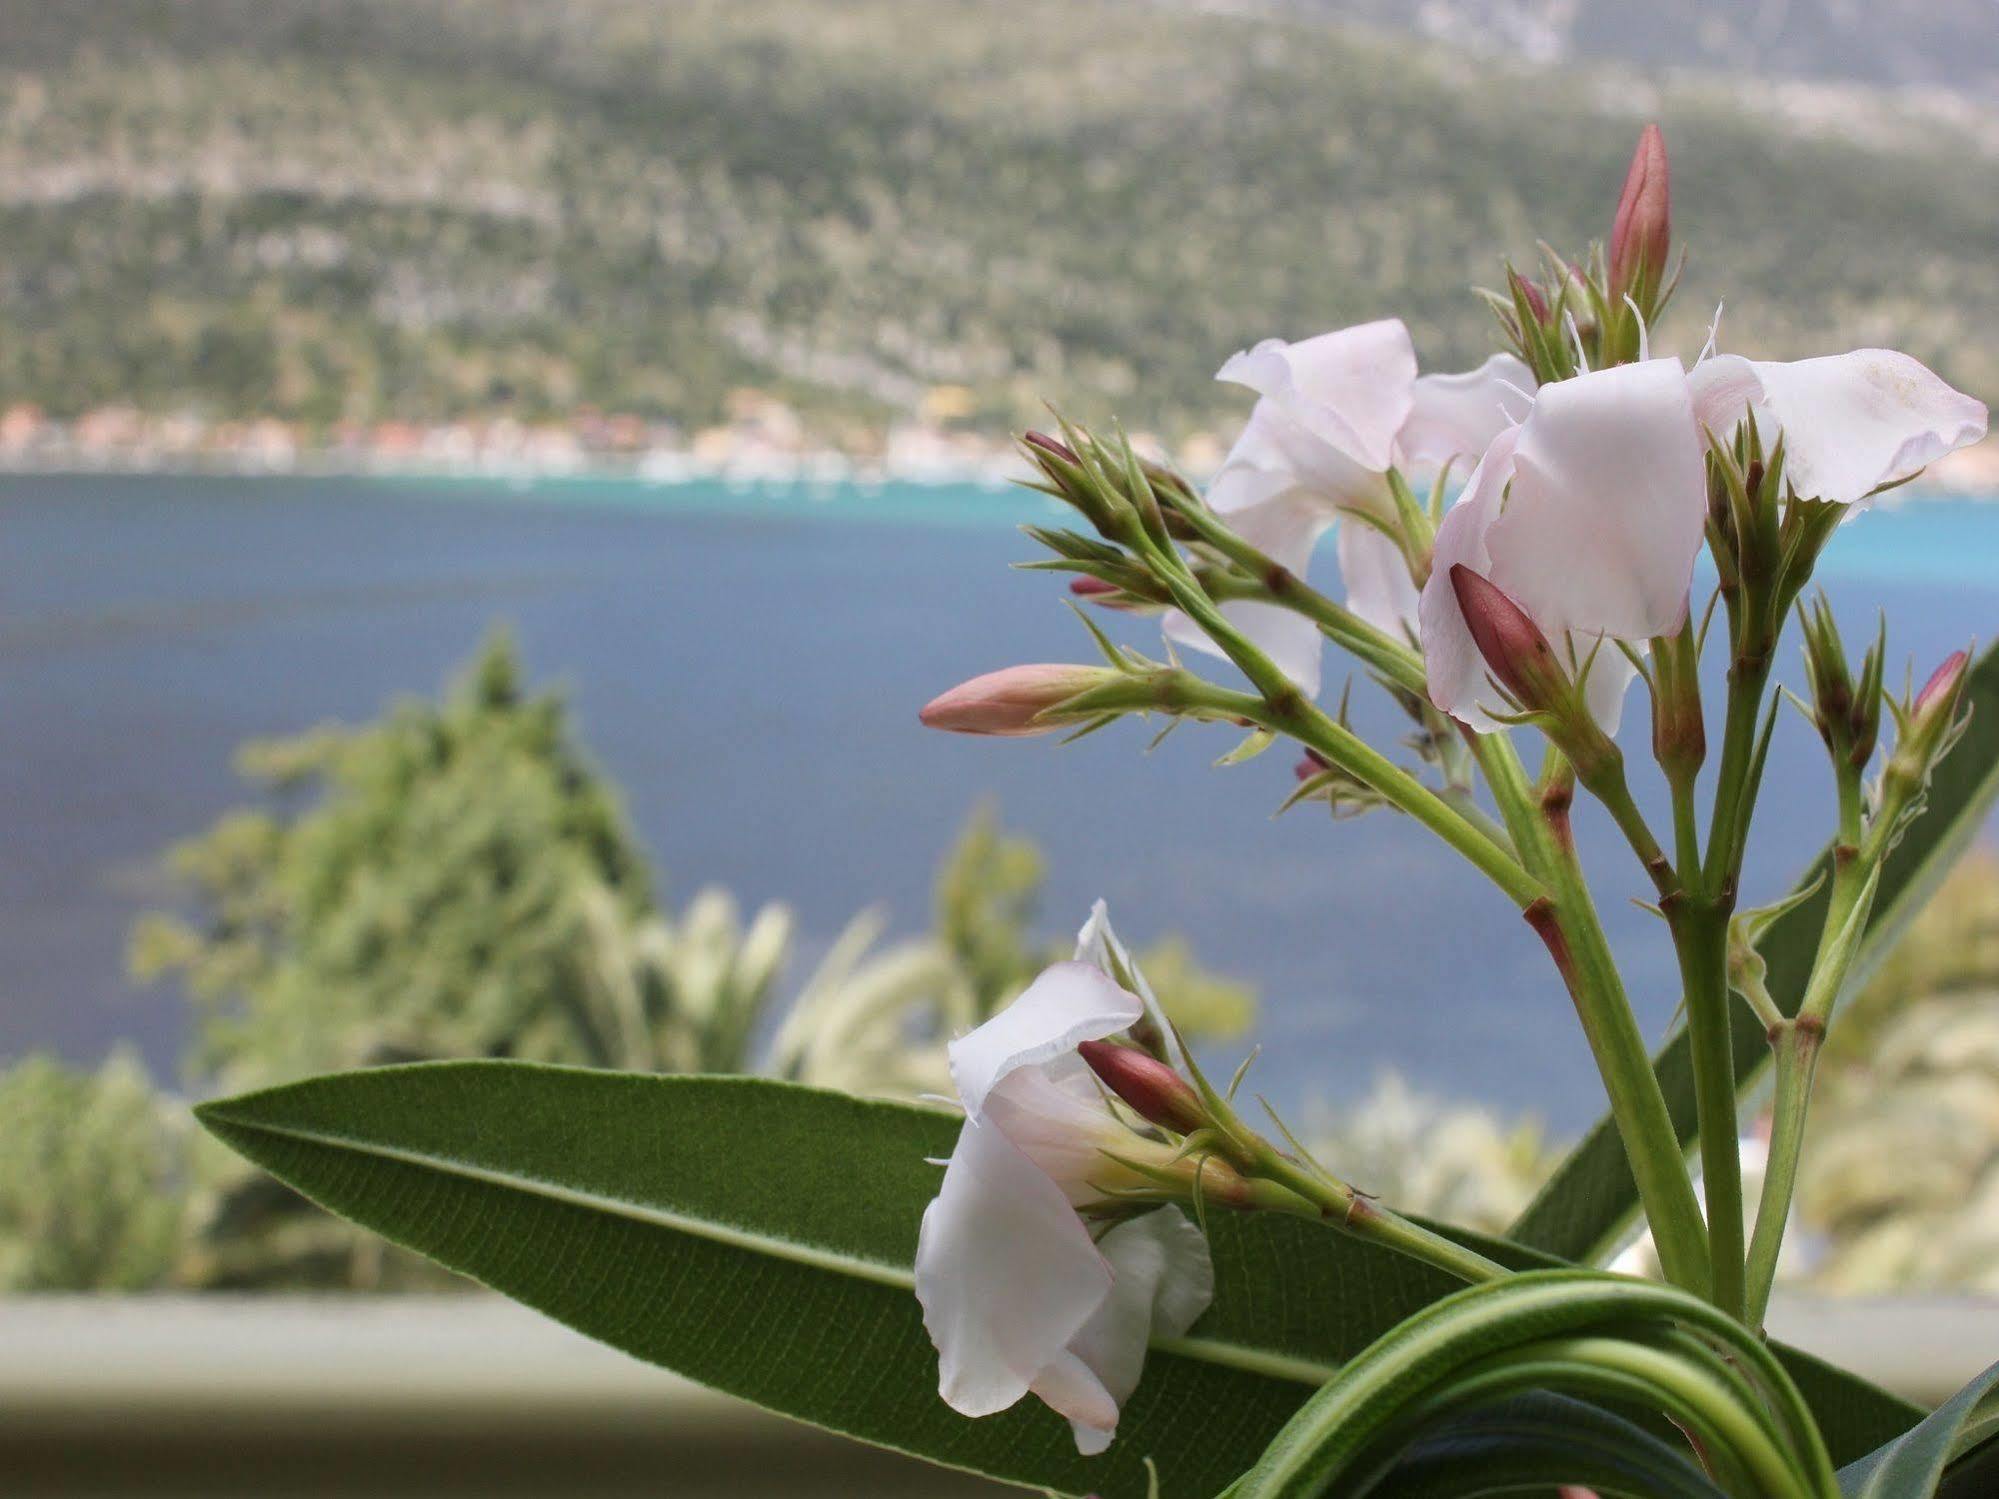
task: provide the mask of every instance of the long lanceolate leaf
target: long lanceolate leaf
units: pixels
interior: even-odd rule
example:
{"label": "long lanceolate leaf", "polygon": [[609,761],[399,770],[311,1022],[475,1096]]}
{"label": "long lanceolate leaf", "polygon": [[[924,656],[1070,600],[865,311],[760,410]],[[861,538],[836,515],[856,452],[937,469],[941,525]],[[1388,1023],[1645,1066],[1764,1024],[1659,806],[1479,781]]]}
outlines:
{"label": "long lanceolate leaf", "polygon": [[495,1062],[429,1064],[335,1075],[202,1108],[203,1123],[237,1150],[323,1205],[618,1348],[779,1412],[883,1445],[1027,1485],[1115,1499],[1147,1493],[1146,1456],[1157,1462],[1166,1495],[1207,1498],[1243,1471],[1311,1390],[1391,1323],[1451,1291],[1457,1283],[1430,1268],[1302,1221],[1210,1214],[1218,1301],[1193,1336],[1155,1348],[1110,1454],[1090,1461],[1077,1456],[1068,1425],[1029,1399],[1004,1416],[970,1422],[943,1406],[910,1274],[919,1220],[959,1126],[946,1114],[754,1079],[640,1076]]}
{"label": "long lanceolate leaf", "polygon": [[1670,1444],[1595,1406],[1564,1396],[1541,1394],[1501,1402],[1444,1424],[1414,1443],[1367,1493],[1366,1499],[1445,1499],[1494,1494],[1546,1496],[1559,1485],[1580,1487],[1608,1499],[1726,1499],[1719,1489]]}
{"label": "long lanceolate leaf", "polygon": [[[1459,1288],[1449,1276],[1296,1218],[1209,1213],[1217,1302],[1190,1337],[1155,1347],[1110,1454],[1087,1462],[1076,1455],[1067,1425],[1030,1401],[1005,1416],[973,1423],[951,1413],[935,1394],[936,1365],[911,1288],[916,1229],[958,1125],[950,1115],[756,1079],[649,1076],[467,1061],[338,1074],[203,1107],[202,1121],[235,1149],[321,1204],[618,1348],[783,1413],[879,1444],[1024,1484],[1115,1499],[1146,1494],[1145,1457],[1157,1461],[1167,1499],[1211,1495],[1246,1469],[1310,1392],[1397,1322]],[[1862,1383],[1786,1352],[1786,1364],[1850,1460],[1910,1426],[1918,1415]],[[1518,1247],[1465,1237],[1488,1255],[1519,1268],[1552,1263]]]}
{"label": "long lanceolate leaf", "polygon": [[[1999,791],[1999,645],[1982,654],[1964,689],[1973,716],[1965,735],[1935,771],[1925,813],[1915,822],[1885,866],[1861,954],[1849,982],[1857,985],[1884,955],[1972,839]],[[1619,1136],[1607,1115],[1585,1135],[1512,1229],[1509,1237],[1577,1263],[1599,1263],[1631,1228],[1638,1211],[1637,1193]],[[1786,1013],[1794,1013],[1805,991],[1829,895],[1824,886],[1772,924],[1762,943],[1770,992]],[[1697,1125],[1691,1062],[1686,1033],[1682,1029],[1653,1059],[1680,1140],[1691,1149]],[[1770,1051],[1761,1027],[1746,1006],[1735,1006],[1733,1018],[1738,1097],[1756,1088],[1770,1063]],[[1829,862],[1829,850],[1816,861],[1799,888],[1817,881]]]}
{"label": "long lanceolate leaf", "polygon": [[1382,1466],[1371,1450],[1386,1442],[1393,1454],[1438,1418],[1529,1389],[1548,1387],[1650,1405],[1701,1435],[1711,1460],[1740,1475],[1743,1492],[1807,1494],[1832,1499],[1834,1479],[1830,1460],[1799,1391],[1759,1340],[1707,1303],[1673,1288],[1587,1271],[1534,1271],[1460,1291],[1411,1318],[1352,1361],[1305,1403],[1234,1491],[1236,1499],[1301,1499],[1370,1493]]}
{"label": "long lanceolate leaf", "polygon": [[[1999,1364],[1977,1377],[1919,1425],[1866,1458],[1842,1470],[1838,1475],[1842,1499],[1921,1499],[1938,1492],[1952,1461],[1999,1434]],[[1966,1496],[1995,1492],[1990,1486],[1964,1490]]]}

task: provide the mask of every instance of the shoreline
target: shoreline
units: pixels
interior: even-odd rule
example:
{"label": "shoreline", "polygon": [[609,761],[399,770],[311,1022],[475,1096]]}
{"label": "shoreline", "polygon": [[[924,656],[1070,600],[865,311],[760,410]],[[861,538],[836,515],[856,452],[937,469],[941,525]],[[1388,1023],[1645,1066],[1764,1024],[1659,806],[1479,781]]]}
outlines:
{"label": "shoreline", "polygon": [[[795,463],[705,463],[683,454],[645,454],[635,460],[552,465],[413,463],[384,459],[355,460],[354,454],[314,453],[279,461],[250,454],[220,454],[160,461],[155,455],[0,453],[0,478],[196,478],[488,485],[502,485],[519,490],[614,484],[653,490],[716,486],[739,492],[916,489],[975,489],[1002,494],[1033,475],[1030,467],[1011,456],[984,463],[904,465],[858,464],[838,454],[813,454]],[[1999,464],[1979,463],[1939,474],[1929,473],[1881,496],[1876,505],[1890,509],[1918,503],[1959,502],[1999,504]]]}

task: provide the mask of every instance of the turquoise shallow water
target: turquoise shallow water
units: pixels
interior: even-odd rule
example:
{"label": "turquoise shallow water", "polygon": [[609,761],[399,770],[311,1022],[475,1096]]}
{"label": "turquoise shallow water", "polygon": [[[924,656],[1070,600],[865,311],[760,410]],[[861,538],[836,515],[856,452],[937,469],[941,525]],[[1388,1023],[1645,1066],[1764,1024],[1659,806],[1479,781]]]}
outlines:
{"label": "turquoise shallow water", "polygon": [[[635,483],[94,478],[0,478],[0,1055],[48,1044],[85,1060],[130,1036],[171,1076],[184,1030],[175,996],[132,993],[123,975],[122,938],[133,915],[161,898],[152,856],[242,799],[228,760],[241,739],[374,714],[395,693],[433,690],[497,618],[514,624],[532,672],[568,684],[587,744],[625,788],[632,814],[676,898],[709,881],[797,906],[808,944],[824,943],[861,904],[883,902],[902,931],[925,921],[929,872],[969,807],[989,795],[1049,853],[1048,929],[1072,927],[1099,894],[1136,938],[1179,928],[1214,966],[1255,978],[1265,994],[1259,1086],[1281,1104],[1348,1093],[1391,1065],[1430,1085],[1579,1125],[1597,1106],[1588,1060],[1538,946],[1501,900],[1403,821],[1269,815],[1290,784],[1283,756],[1215,771],[1228,739],[1190,730],[1148,756],[1136,726],[1075,744],[964,741],[919,730],[914,709],[942,686],[1009,661],[1077,659],[1087,648],[1056,579],[1008,570],[1031,552],[1012,525],[1053,514],[1036,495],[976,487],[649,486]],[[1824,574],[1843,618],[1859,634],[1887,607],[1894,649],[1923,663],[1999,630],[1999,504],[1914,502],[1867,517],[1840,536]],[[1810,730],[1792,717],[1782,727],[1749,874],[1749,899],[1777,894],[1822,835],[1831,792]],[[1617,900],[1643,883],[1613,834],[1592,820],[1582,832],[1649,1028],[1663,1030],[1672,1008],[1671,961],[1652,920]],[[1395,719],[1362,700],[1361,724],[1391,739]],[[1111,621],[1139,645],[1157,649],[1147,621]]]}

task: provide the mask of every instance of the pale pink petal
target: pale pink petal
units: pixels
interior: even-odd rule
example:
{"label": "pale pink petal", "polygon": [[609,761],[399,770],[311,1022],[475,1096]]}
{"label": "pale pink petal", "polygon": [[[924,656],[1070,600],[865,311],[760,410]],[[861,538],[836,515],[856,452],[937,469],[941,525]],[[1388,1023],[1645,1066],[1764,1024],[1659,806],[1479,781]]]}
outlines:
{"label": "pale pink petal", "polygon": [[1515,449],[1521,428],[1503,431],[1489,447],[1454,505],[1445,515],[1434,540],[1432,568],[1419,600],[1419,635],[1423,650],[1429,695],[1435,707],[1484,733],[1498,727],[1478,703],[1488,693],[1487,669],[1462,614],[1449,576],[1452,566],[1460,563],[1485,576],[1491,566],[1485,538],[1499,515],[1514,468]]}
{"label": "pale pink petal", "polygon": [[1347,607],[1362,620],[1400,639],[1415,632],[1418,621],[1418,594],[1401,549],[1378,529],[1354,519],[1340,526],[1337,537],[1338,563],[1345,587]]}
{"label": "pale pink petal", "polygon": [[1063,1064],[1017,1069],[999,1082],[986,1096],[980,1122],[995,1127],[1078,1207],[1101,1201],[1105,1193],[1091,1183],[1103,1179],[1108,1163],[1105,1150],[1129,1149],[1134,1141],[1115,1116],[1087,1064],[1072,1051],[1061,1059]]}
{"label": "pale pink petal", "polygon": [[939,1354],[939,1394],[952,1408],[967,1416],[987,1416],[1011,1407],[1064,1351],[1111,1294],[1112,1272],[1060,1189],[992,1126],[967,1119],[938,1193],[923,1216],[915,1264],[915,1286],[927,1330]]}
{"label": "pale pink petal", "polygon": [[1184,1058],[1180,1050],[1177,1033],[1167,1019],[1156,995],[1136,961],[1112,928],[1106,901],[1097,899],[1083,927],[1079,930],[1074,956],[1076,961],[1089,963],[1116,978],[1112,957],[1134,983],[1147,1015],[1161,1035],[1169,1062],[1183,1070]]}
{"label": "pale pink petal", "polygon": [[1552,639],[1565,629],[1590,638],[1601,632],[1634,641],[1675,631],[1683,619],[1694,562],[1703,541],[1706,511],[1704,462],[1684,370],[1676,358],[1615,367],[1543,386],[1514,446],[1512,491],[1486,535],[1490,580],[1515,600]]}
{"label": "pale pink petal", "polygon": [[1365,470],[1384,472],[1394,461],[1394,442],[1412,411],[1417,366],[1413,345],[1401,320],[1388,319],[1335,331],[1295,343],[1270,338],[1228,360],[1216,378],[1247,386],[1269,400],[1288,420],[1341,453]]}
{"label": "pale pink petal", "polygon": [[1573,644],[1577,667],[1587,665],[1588,675],[1584,683],[1584,700],[1589,713],[1604,733],[1614,737],[1619,729],[1623,707],[1630,686],[1637,674],[1635,666],[1614,641],[1606,639],[1591,659],[1592,641],[1577,638]]}
{"label": "pale pink petal", "polygon": [[[1989,417],[1982,402],[1952,388],[1915,358],[1887,349],[1862,349],[1839,355],[1788,362],[1730,360],[1724,370],[1708,376],[1705,365],[1724,365],[1724,358],[1707,361],[1694,375],[1709,407],[1726,420],[1729,407],[1756,409],[1767,446],[1783,432],[1787,483],[1801,496],[1846,504],[1863,502],[1878,487],[1910,477],[1945,454],[1983,438]],[[1710,423],[1719,436],[1728,428]]]}
{"label": "pale pink petal", "polygon": [[[1752,361],[1737,355],[1712,355],[1698,361],[1687,377],[1697,425],[1725,444],[1743,418],[1762,402],[1763,388]],[[1768,414],[1758,410],[1759,424],[1768,421]]]}
{"label": "pale pink petal", "polygon": [[1399,455],[1403,464],[1439,466],[1462,459],[1475,461],[1500,432],[1525,419],[1532,404],[1535,381],[1532,371],[1514,355],[1497,353],[1475,369],[1461,373],[1422,376],[1415,381],[1412,411],[1398,438]]}
{"label": "pale pink petal", "polygon": [[1101,970],[1086,963],[1066,962],[1049,966],[1019,997],[992,1018],[948,1047],[950,1070],[958,1096],[971,1117],[978,1118],[993,1087],[1018,1069],[1043,1065],[1073,1051],[1081,1041],[1101,1039],[1127,1029],[1144,1013],[1140,999],[1112,982]]}
{"label": "pale pink petal", "polygon": [[[1318,541],[1330,524],[1332,512],[1305,491],[1290,486],[1262,504],[1227,515],[1228,524],[1242,539],[1303,580]],[[1321,680],[1322,637],[1315,623],[1290,610],[1252,600],[1221,604],[1219,611],[1308,696],[1317,695]],[[1176,609],[1165,614],[1161,624],[1167,640],[1218,657],[1226,656],[1191,619]]]}
{"label": "pale pink petal", "polygon": [[[1182,1336],[1206,1310],[1213,1298],[1214,1276],[1206,1238],[1178,1209],[1167,1207],[1116,1226],[1096,1246],[1114,1273],[1111,1292],[1068,1346],[1075,1363],[1048,1370],[1033,1385],[1034,1392],[1071,1419],[1079,1450],[1088,1456],[1103,1451],[1114,1435],[1119,1406],[1137,1389],[1150,1341]],[[1103,1419],[1105,1398],[1109,1400],[1108,1423]]]}

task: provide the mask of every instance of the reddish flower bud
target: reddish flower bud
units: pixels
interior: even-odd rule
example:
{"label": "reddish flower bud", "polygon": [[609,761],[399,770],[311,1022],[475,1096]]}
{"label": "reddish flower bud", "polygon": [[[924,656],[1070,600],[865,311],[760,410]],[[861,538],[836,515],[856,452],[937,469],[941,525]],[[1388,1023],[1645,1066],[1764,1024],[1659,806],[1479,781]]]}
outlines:
{"label": "reddish flower bud", "polygon": [[1303,756],[1294,767],[1294,777],[1302,783],[1322,774],[1331,768],[1330,763],[1317,751],[1307,748]]}
{"label": "reddish flower bud", "polygon": [[1660,283],[1671,248],[1669,165],[1663,136],[1656,124],[1645,126],[1633,156],[1614,217],[1608,252],[1610,288],[1614,297],[1630,293],[1642,306]]}
{"label": "reddish flower bud", "polygon": [[1549,641],[1537,625],[1504,591],[1462,563],[1451,565],[1449,577],[1459,608],[1475,643],[1495,679],[1526,709],[1538,711],[1554,710],[1568,698],[1570,683]]}
{"label": "reddish flower bud", "polygon": [[1030,664],[1006,668],[964,682],[929,702],[918,715],[925,726],[960,733],[1015,737],[1049,732],[1062,726],[1060,721],[1045,721],[1042,716],[1060,704],[1118,675],[1104,669],[1071,664]]}
{"label": "reddish flower bud", "polygon": [[1124,596],[1124,591],[1114,584],[1092,576],[1080,576],[1071,580],[1069,587],[1071,594],[1084,601],[1106,608],[1130,613],[1137,607]]}
{"label": "reddish flower bud", "polygon": [[1194,1088],[1171,1067],[1135,1048],[1102,1041],[1083,1041],[1077,1051],[1105,1086],[1143,1119],[1183,1135],[1193,1132],[1209,1123],[1207,1112]]}
{"label": "reddish flower bud", "polygon": [[1546,325],[1550,315],[1549,305],[1541,289],[1532,281],[1522,276],[1509,265],[1506,271],[1510,289],[1524,302],[1538,323]]}
{"label": "reddish flower bud", "polygon": [[1029,431],[1022,437],[1025,443],[1072,465],[1077,465],[1080,461],[1076,452],[1065,443],[1044,433],[1037,431]]}
{"label": "reddish flower bud", "polygon": [[1953,713],[1969,663],[1968,652],[1959,649],[1945,660],[1935,671],[1915,698],[1912,711],[1914,719],[1919,725],[1928,723],[1937,716]]}

